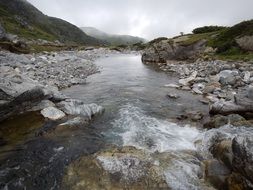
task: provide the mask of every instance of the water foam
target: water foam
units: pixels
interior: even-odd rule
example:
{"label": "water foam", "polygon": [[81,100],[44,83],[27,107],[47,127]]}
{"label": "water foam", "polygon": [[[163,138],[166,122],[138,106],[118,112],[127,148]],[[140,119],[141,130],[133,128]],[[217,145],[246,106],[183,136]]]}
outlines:
{"label": "water foam", "polygon": [[123,146],[133,146],[139,149],[143,149],[147,151],[156,152],[154,151],[163,152],[181,150],[195,150],[194,142],[199,133],[198,129],[187,126],[182,127],[174,123],[162,120],[157,119],[153,117],[148,116],[139,108],[135,107],[131,105],[126,105],[121,108],[119,114],[119,118],[113,122],[113,130],[118,129],[119,133],[114,133],[122,138]]}

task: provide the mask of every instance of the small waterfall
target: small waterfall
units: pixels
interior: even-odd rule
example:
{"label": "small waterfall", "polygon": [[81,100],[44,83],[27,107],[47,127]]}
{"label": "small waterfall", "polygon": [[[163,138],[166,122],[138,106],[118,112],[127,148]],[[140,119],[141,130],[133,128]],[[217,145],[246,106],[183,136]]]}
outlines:
{"label": "small waterfall", "polygon": [[[113,126],[108,135],[112,138],[117,138],[121,139],[120,145],[125,146],[132,146],[145,152],[148,156],[148,160],[159,167],[160,175],[163,175],[169,187],[175,190],[202,189],[206,188],[205,184],[200,179],[202,176],[201,162],[198,157],[195,142],[201,133],[198,129],[188,126],[180,126],[177,124],[145,115],[145,112],[139,108],[129,104],[124,106],[120,109],[118,117],[112,124]],[[116,170],[126,174],[128,176],[130,171],[124,171],[124,164],[126,163],[119,160],[106,160],[106,158],[100,157],[98,159],[102,164],[105,170],[110,171]],[[142,169],[138,168],[137,172],[141,173]]]}
{"label": "small waterfall", "polygon": [[113,122],[113,130],[120,131],[117,135],[121,137],[123,142],[122,142],[124,146],[131,146],[148,151],[155,152],[155,151],[162,152],[174,151],[185,150],[195,150],[194,142],[196,138],[200,132],[195,128],[187,126],[182,127],[174,123],[158,119],[145,115],[141,109],[130,105],[127,105],[120,109],[119,118]]}

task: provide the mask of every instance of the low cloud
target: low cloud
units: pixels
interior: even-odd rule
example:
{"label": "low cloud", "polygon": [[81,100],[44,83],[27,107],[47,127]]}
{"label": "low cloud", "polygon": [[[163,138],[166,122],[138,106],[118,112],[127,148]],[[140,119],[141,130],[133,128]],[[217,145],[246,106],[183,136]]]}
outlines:
{"label": "low cloud", "polygon": [[39,9],[45,14],[66,20],[80,27],[83,26],[92,26],[109,33],[120,34],[128,34],[143,37],[147,39],[151,39],[162,36],[173,37],[171,36],[177,35],[181,32],[188,33],[192,31],[195,27],[206,25],[223,25],[230,26],[244,20],[248,20],[253,18],[253,13],[252,9],[253,5],[253,0],[211,0],[129,0],[125,1],[121,0],[66,0],[27,0]]}

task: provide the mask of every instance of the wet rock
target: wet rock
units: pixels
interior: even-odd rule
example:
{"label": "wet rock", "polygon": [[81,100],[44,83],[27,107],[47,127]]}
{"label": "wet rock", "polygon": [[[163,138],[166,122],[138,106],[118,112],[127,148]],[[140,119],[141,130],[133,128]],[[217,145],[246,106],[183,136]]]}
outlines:
{"label": "wet rock", "polygon": [[245,120],[246,119],[241,116],[237,114],[231,114],[227,116],[220,115],[216,115],[212,117],[210,121],[204,124],[204,127],[209,129],[214,128],[218,128],[225,125],[229,124],[233,125],[240,122],[245,121]]}
{"label": "wet rock", "polygon": [[41,101],[47,98],[42,88],[38,87],[37,87],[30,89],[15,97],[10,101],[5,102],[5,103],[0,105],[0,121],[5,119],[13,115],[15,115],[26,111],[30,109],[36,105]]}
{"label": "wet rock", "polygon": [[70,119],[65,122],[58,125],[46,134],[44,134],[48,137],[52,136],[53,137],[57,136],[64,137],[64,136],[68,137],[74,132],[78,130],[84,128],[82,127],[87,127],[90,121],[89,119],[81,117],[75,117]]}
{"label": "wet rock", "polygon": [[233,154],[232,149],[232,140],[228,139],[227,140],[223,140],[214,144],[213,145],[210,149],[210,151],[216,159],[217,159],[225,164],[227,168],[232,169]]}
{"label": "wet rock", "polygon": [[54,107],[48,107],[46,108],[42,110],[41,109],[41,114],[46,118],[50,119],[51,120],[58,120],[63,118],[64,116],[65,118],[65,113],[58,109]]}
{"label": "wet rock", "polygon": [[81,117],[75,117],[71,119],[70,119],[65,122],[60,124],[59,126],[84,126],[88,124],[89,122],[90,121],[85,118]]}
{"label": "wet rock", "polygon": [[237,173],[233,173],[228,177],[227,181],[227,185],[226,188],[230,190],[244,190],[253,189],[253,186],[251,182],[241,175]]}
{"label": "wet rock", "polygon": [[205,168],[206,179],[218,189],[224,189],[225,185],[226,179],[231,173],[231,169],[230,171],[223,163],[218,161],[219,160],[207,160],[206,162],[205,160],[206,170]]}
{"label": "wet rock", "polygon": [[48,107],[55,107],[55,104],[49,100],[42,100],[41,102],[36,105],[31,109],[29,110],[32,111],[39,111],[44,109]]}
{"label": "wet rock", "polygon": [[252,134],[243,134],[245,135],[240,135],[234,138],[232,142],[232,148],[234,156],[233,163],[232,168],[233,166],[233,170],[241,174],[250,181],[253,182],[253,138]]}
{"label": "wet rock", "polygon": [[242,127],[240,126],[247,127],[253,127],[253,120],[240,120],[242,121],[237,121],[233,123],[233,126]]}
{"label": "wet rock", "polygon": [[177,99],[181,96],[178,95],[173,93],[170,93],[166,95],[168,98]]}
{"label": "wet rock", "polygon": [[240,115],[236,114],[231,114],[227,116],[228,120],[228,123],[232,125],[234,125],[236,123],[240,122],[245,121],[245,118]]}
{"label": "wet rock", "polygon": [[227,124],[228,122],[228,118],[226,116],[218,115],[214,115],[216,116],[212,117],[210,121],[204,124],[204,128],[212,129],[213,128],[218,128]]}
{"label": "wet rock", "polygon": [[185,114],[180,116],[178,119],[189,119],[195,122],[200,120],[204,117],[203,113],[202,113],[199,111],[186,111],[186,112]]}
{"label": "wet rock", "polygon": [[219,100],[210,106],[210,114],[224,114],[239,113],[252,112],[253,110],[253,109],[250,108],[253,106],[249,105],[248,104],[249,108],[242,105],[239,105],[237,104],[233,101],[227,101]]}
{"label": "wet rock", "polygon": [[167,84],[165,85],[164,86],[164,87],[173,88],[179,88],[181,86],[174,84]]}
{"label": "wet rock", "polygon": [[163,176],[159,175],[159,171],[157,166],[153,164],[149,157],[146,153],[141,150],[138,150],[132,147],[124,147],[121,149],[114,149],[100,152],[92,156],[85,156],[74,162],[68,167],[66,176],[64,178],[63,182],[64,186],[70,189],[101,189],[101,187],[104,189],[122,189],[126,188],[135,190],[144,189],[169,189]]}
{"label": "wet rock", "polygon": [[104,108],[103,107],[96,104],[84,104],[86,103],[80,100],[71,99],[67,99],[67,100],[61,102],[57,104],[61,110],[70,115],[80,115],[86,117],[87,117],[90,119],[94,116],[101,114],[104,112]]}

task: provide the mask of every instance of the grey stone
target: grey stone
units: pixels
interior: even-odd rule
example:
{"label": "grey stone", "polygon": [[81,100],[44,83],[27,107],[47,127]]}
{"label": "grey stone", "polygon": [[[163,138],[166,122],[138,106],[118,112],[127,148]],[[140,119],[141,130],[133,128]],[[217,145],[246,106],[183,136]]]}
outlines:
{"label": "grey stone", "polygon": [[247,89],[247,98],[251,99],[252,101],[253,99],[253,86],[249,86]]}
{"label": "grey stone", "polygon": [[253,138],[252,134],[243,134],[245,135],[241,135],[234,138],[232,144],[232,148],[234,156],[233,163],[233,169],[241,174],[245,177],[252,182],[253,182]]}
{"label": "grey stone", "polygon": [[51,120],[58,120],[63,118],[64,116],[65,118],[65,113],[58,109],[54,107],[46,107],[48,108],[43,108],[45,109],[41,110],[41,114],[46,118],[50,119]]}
{"label": "grey stone", "polygon": [[96,104],[85,104],[85,102],[78,100],[72,99],[68,99],[66,100],[61,102],[57,104],[61,110],[70,115],[80,115],[86,117],[90,119],[94,116],[98,115],[103,113],[104,109],[103,107]]}
{"label": "grey stone", "polygon": [[239,46],[244,50],[251,51],[253,51],[253,36],[242,36],[244,37],[237,38],[236,41]]}
{"label": "grey stone", "polygon": [[161,39],[163,40],[158,40],[152,43],[145,49],[143,54],[142,55],[142,60],[144,63],[147,62],[166,63],[167,60],[177,60],[194,59],[198,56],[200,52],[204,52],[205,48],[206,41],[202,40],[187,46],[182,46],[178,44],[173,42],[173,40],[167,39]]}
{"label": "grey stone", "polygon": [[171,93],[167,94],[167,96],[168,98],[177,99],[181,96],[178,95],[173,93]]}

